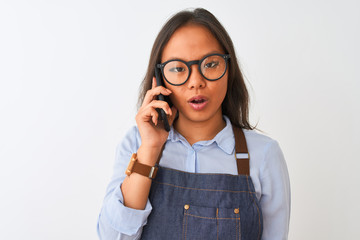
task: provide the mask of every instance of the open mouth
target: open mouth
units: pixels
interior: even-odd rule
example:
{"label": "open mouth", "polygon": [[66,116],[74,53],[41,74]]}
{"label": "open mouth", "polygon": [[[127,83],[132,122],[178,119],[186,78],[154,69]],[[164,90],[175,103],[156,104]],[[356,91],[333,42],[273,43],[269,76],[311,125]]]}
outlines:
{"label": "open mouth", "polygon": [[208,101],[208,99],[202,96],[196,96],[192,98],[188,101],[191,107],[195,110],[201,110],[207,105]]}
{"label": "open mouth", "polygon": [[189,101],[194,104],[200,104],[206,101],[205,99],[196,99]]}

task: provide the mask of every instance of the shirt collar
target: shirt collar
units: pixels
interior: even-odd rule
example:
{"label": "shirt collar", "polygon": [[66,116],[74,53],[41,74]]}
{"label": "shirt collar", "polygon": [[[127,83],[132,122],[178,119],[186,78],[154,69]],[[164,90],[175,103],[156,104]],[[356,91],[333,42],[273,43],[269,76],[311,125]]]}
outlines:
{"label": "shirt collar", "polygon": [[[198,145],[205,146],[212,144],[214,142],[216,143],[218,147],[228,154],[232,154],[234,150],[235,144],[234,133],[233,135],[232,125],[228,117],[224,115],[223,116],[223,117],[226,123],[226,126],[211,140],[205,141],[201,141],[194,144],[194,145]],[[186,139],[171,126],[169,134],[168,139],[169,140],[173,142],[181,141],[181,142],[189,144]]]}

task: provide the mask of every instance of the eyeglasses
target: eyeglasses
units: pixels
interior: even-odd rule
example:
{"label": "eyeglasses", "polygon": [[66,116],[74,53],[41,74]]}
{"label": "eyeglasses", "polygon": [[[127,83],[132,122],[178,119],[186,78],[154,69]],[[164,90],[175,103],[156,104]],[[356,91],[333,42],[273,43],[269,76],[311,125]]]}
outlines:
{"label": "eyeglasses", "polygon": [[163,76],[166,81],[170,84],[175,86],[179,86],[184,84],[189,78],[191,74],[191,66],[198,63],[198,69],[202,76],[206,79],[210,81],[215,81],[223,77],[226,72],[227,68],[227,63],[230,56],[229,54],[216,54],[210,54],[204,57],[200,60],[197,60],[186,62],[180,59],[176,59],[170,60],[160,64],[157,64],[157,68],[160,68]]}

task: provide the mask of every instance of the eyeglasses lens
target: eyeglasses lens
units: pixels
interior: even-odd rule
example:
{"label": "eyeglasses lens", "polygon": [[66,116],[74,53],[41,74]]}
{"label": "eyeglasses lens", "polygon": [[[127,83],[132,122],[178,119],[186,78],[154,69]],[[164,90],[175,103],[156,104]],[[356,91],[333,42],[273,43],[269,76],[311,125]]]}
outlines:
{"label": "eyeglasses lens", "polygon": [[189,74],[189,70],[186,64],[180,61],[171,61],[166,64],[164,68],[164,74],[166,79],[173,84],[177,84],[175,85],[181,84],[186,81],[187,78]]}
{"label": "eyeglasses lens", "polygon": [[222,76],[225,71],[226,67],[226,62],[224,58],[220,56],[216,55],[212,55],[214,56],[210,56],[204,59],[201,64],[201,71],[204,77],[210,80],[216,80]]}

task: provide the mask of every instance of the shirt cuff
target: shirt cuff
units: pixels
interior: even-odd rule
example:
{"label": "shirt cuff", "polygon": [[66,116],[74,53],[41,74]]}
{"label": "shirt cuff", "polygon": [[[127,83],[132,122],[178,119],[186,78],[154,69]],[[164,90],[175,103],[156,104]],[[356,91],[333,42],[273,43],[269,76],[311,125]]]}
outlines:
{"label": "shirt cuff", "polygon": [[121,185],[115,189],[112,194],[109,198],[107,204],[104,205],[104,209],[103,211],[105,218],[108,222],[112,228],[119,232],[130,236],[136,234],[140,228],[141,228],[147,223],[147,219],[152,209],[149,199],[147,201],[146,206],[144,210],[139,210],[131,208],[124,206],[123,202],[123,196],[121,190]]}

